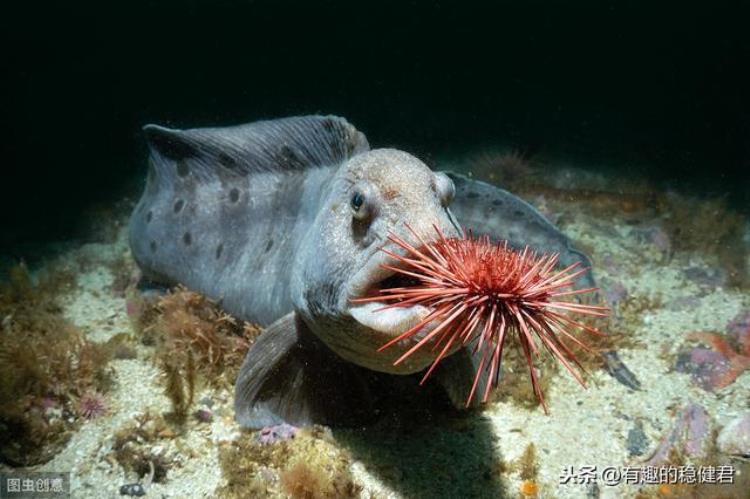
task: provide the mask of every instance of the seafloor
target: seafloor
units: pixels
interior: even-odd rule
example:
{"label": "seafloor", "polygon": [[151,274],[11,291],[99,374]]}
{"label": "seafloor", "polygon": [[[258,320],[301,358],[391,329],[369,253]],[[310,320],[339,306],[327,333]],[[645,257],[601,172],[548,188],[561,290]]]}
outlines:
{"label": "seafloor", "polygon": [[[166,389],[170,379],[159,338],[159,319],[141,320],[133,287],[137,273],[128,251],[125,209],[99,212],[89,242],[71,245],[56,255],[30,264],[32,278],[66,271],[70,282],[48,288],[61,315],[90,342],[104,344],[115,337],[125,340],[105,366],[109,382],[67,398],[62,395],[27,401],[26,411],[38,411],[45,428],[52,428],[55,418],[63,419],[65,437],[47,462],[26,467],[31,470],[72,472],[72,497],[119,497],[123,484],[143,483],[148,497],[520,497],[749,497],[747,453],[750,436],[750,360],[750,294],[748,290],[750,222],[718,196],[666,189],[633,176],[607,176],[553,161],[532,160],[502,150],[440,164],[504,186],[533,203],[590,255],[603,293],[613,311],[606,328],[613,339],[593,345],[600,350],[616,348],[620,358],[640,383],[640,388],[627,387],[608,373],[598,354],[586,358],[588,389],[583,389],[562,369],[543,364],[548,414],[532,399],[525,372],[508,372],[494,401],[483,410],[464,415],[446,414],[411,421],[392,417],[365,429],[280,430],[263,434],[244,432],[233,421],[231,381],[198,379],[179,409]],[[639,475],[628,484],[623,474],[648,468],[680,470],[679,480]],[[2,335],[9,335],[14,319],[6,304]],[[22,438],[3,421],[3,439]],[[98,398],[92,407],[81,409],[82,397]],[[586,480],[585,466],[597,467],[592,479]],[[698,472],[697,483],[688,483],[691,468]],[[14,452],[23,454],[26,441],[18,441]],[[726,481],[732,471],[734,486],[708,482]],[[232,320],[221,315],[199,320]],[[2,400],[3,407],[18,402]],[[6,463],[0,471],[13,471]]]}

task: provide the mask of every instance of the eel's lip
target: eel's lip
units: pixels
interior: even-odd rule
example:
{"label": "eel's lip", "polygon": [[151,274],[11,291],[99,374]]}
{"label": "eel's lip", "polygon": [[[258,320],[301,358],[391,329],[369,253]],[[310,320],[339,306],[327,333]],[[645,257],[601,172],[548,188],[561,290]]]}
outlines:
{"label": "eel's lip", "polygon": [[[396,268],[402,268],[403,264],[383,251],[379,249],[368,261],[363,268],[354,275],[349,294],[349,312],[354,319],[365,327],[384,334],[389,337],[395,337],[407,331],[415,326],[431,313],[432,309],[423,305],[401,306],[386,308],[388,304],[383,301],[370,301],[362,303],[351,302],[358,298],[375,296],[382,283],[398,274],[393,270],[382,267],[385,265]],[[395,252],[399,250],[390,249]]]}
{"label": "eel's lip", "polygon": [[422,305],[416,305],[408,307],[396,307],[380,310],[386,305],[381,302],[369,302],[364,304],[354,306],[350,308],[350,313],[355,320],[367,328],[395,337],[407,331],[415,326],[425,318],[432,310]]}

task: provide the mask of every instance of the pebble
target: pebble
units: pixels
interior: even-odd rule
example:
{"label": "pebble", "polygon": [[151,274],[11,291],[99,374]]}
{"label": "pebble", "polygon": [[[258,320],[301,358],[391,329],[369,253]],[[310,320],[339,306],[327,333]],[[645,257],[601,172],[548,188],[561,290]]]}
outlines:
{"label": "pebble", "polygon": [[628,432],[627,439],[627,447],[630,457],[639,456],[643,455],[648,448],[650,442],[643,429],[642,422],[638,421]]}
{"label": "pebble", "polygon": [[750,458],[750,412],[747,412],[730,421],[720,432],[717,438],[717,444],[719,451],[725,454],[747,458]]}

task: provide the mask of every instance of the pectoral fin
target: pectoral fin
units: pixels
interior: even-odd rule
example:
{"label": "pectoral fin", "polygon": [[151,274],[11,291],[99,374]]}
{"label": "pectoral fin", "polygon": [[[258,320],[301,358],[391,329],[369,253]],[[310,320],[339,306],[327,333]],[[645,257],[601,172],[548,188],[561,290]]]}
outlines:
{"label": "pectoral fin", "polygon": [[284,422],[298,426],[317,424],[334,424],[338,426],[359,423],[373,414],[372,401],[363,369],[342,360],[331,351],[313,334],[295,313],[290,313],[270,325],[252,346],[241,368],[235,387],[235,417],[241,425],[251,428],[259,428]]}

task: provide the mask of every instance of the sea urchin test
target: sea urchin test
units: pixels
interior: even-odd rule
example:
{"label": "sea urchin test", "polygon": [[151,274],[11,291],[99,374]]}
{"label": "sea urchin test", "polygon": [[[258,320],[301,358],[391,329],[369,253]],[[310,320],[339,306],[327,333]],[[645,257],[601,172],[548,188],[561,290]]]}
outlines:
{"label": "sea urchin test", "polygon": [[[176,130],[148,124],[144,129],[150,152],[150,167],[144,192],[130,220],[130,247],[146,281],[162,286],[180,284],[218,302],[228,314],[266,328],[249,349],[235,385],[235,416],[243,426],[258,428],[284,422],[296,425],[316,423],[342,426],[373,418],[393,394],[411,390],[416,377],[435,362],[435,353],[421,347],[400,361],[399,348],[378,349],[420,323],[430,311],[423,304],[374,313],[377,304],[352,302],[375,288],[386,288],[394,273],[380,267],[394,261],[379,249],[399,251],[387,234],[409,237],[404,231],[407,224],[427,242],[436,242],[435,224],[446,238],[456,238],[469,229],[498,240],[560,254],[560,264],[590,266],[587,257],[573,248],[569,240],[530,205],[505,190],[458,174],[434,171],[413,155],[394,149],[371,149],[365,136],[344,119],[332,116],[301,116],[229,127]],[[431,376],[455,405],[463,407],[476,372],[469,348],[458,348],[445,354]],[[596,286],[590,270],[579,276],[578,284],[586,288]],[[433,321],[405,342],[416,341],[439,321]]]}
{"label": "sea urchin test", "polygon": [[[421,349],[429,347],[437,355],[422,379],[423,384],[447,354],[458,347],[472,344],[473,354],[479,356],[476,374],[465,405],[470,405],[482,375],[486,380],[482,401],[487,401],[491,387],[497,386],[504,347],[509,337],[515,337],[525,356],[535,394],[546,409],[532,359],[540,354],[536,339],[585,387],[584,381],[572,364],[581,367],[572,351],[564,342],[564,337],[585,349],[589,348],[571,332],[581,330],[601,336],[600,331],[570,317],[570,313],[604,317],[609,310],[602,306],[574,303],[563,299],[593,293],[597,288],[572,289],[576,278],[588,270],[574,263],[561,270],[555,270],[559,255],[553,254],[536,255],[526,247],[522,252],[509,248],[507,242],[492,244],[487,236],[458,238],[447,238],[435,227],[439,239],[429,242],[415,232],[410,232],[419,243],[416,247],[393,233],[388,238],[403,251],[403,255],[384,249],[385,253],[395,261],[394,265],[384,264],[383,268],[402,278],[405,285],[377,289],[373,296],[352,300],[358,303],[386,303],[375,311],[421,306],[429,311],[419,322],[381,347],[381,351],[416,336],[421,336],[394,363],[399,364]],[[421,335],[427,326],[435,323],[439,324]]]}

